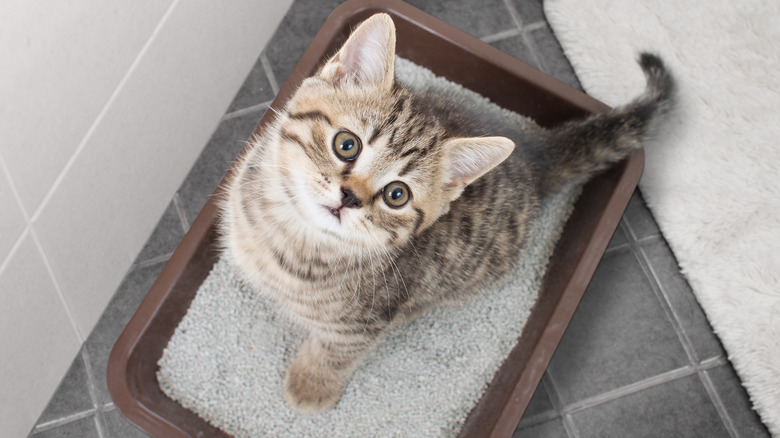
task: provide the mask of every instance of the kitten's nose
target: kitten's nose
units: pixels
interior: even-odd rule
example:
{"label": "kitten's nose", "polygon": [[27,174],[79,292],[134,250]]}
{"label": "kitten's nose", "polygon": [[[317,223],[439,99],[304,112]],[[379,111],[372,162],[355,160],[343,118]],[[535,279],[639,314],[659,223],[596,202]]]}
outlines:
{"label": "kitten's nose", "polygon": [[342,197],[342,206],[348,208],[362,208],[362,202],[360,198],[353,192],[349,189],[345,187],[341,187]]}

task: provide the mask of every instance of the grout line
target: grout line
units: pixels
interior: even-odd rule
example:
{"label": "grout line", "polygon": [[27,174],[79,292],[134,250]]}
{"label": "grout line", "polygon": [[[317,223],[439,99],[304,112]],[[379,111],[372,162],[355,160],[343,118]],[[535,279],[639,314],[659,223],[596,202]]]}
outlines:
{"label": "grout line", "polygon": [[85,370],[87,377],[89,393],[96,411],[95,418],[96,425],[99,437],[104,438],[107,436],[105,432],[105,427],[101,410],[101,401],[88,351],[86,345],[82,346],[81,358],[84,362]]}
{"label": "grout line", "polygon": [[568,405],[562,409],[562,415],[575,413],[587,409],[657,386],[677,380],[681,378],[690,376],[727,363],[727,360],[722,356],[717,356],[703,361],[699,364],[682,367],[630,384],[615,389]]}
{"label": "grout line", "polygon": [[527,418],[522,418],[520,423],[518,424],[518,428],[526,429],[553,420],[562,416],[555,410],[551,410],[544,412],[540,413]]}
{"label": "grout line", "polygon": [[562,409],[562,403],[560,395],[552,375],[548,369],[543,375],[542,379],[540,383],[544,385],[545,390],[547,393],[552,405],[556,412],[560,413]]}
{"label": "grout line", "polygon": [[731,438],[739,438],[739,434],[730,415],[729,414],[715,386],[706,370],[702,370],[699,374],[699,377],[715,408],[723,424]]}
{"label": "grout line", "polygon": [[5,175],[7,180],[13,196],[16,201],[24,219],[29,223],[29,216],[14,182],[4,157],[0,153],[0,168]]}
{"label": "grout line", "polygon": [[81,354],[81,358],[84,362],[85,368],[85,373],[87,374],[88,382],[88,387],[91,398],[95,409],[99,410],[100,404],[99,396],[94,374],[89,356],[86,345],[82,349]]}
{"label": "grout line", "polygon": [[698,360],[693,344],[684,329],[681,323],[681,319],[675,310],[665,286],[661,282],[656,271],[652,265],[643,248],[638,245],[635,238],[635,234],[630,224],[630,222],[627,217],[622,226],[627,235],[629,243],[644,275],[650,284],[651,289],[662,308],[670,324],[675,332],[688,359],[690,364],[696,364]]}
{"label": "grout line", "polygon": [[564,428],[567,434],[568,438],[579,438],[579,433],[570,415],[564,411],[564,406],[560,395],[551,373],[547,370],[543,376],[542,382],[553,406],[556,413],[561,416],[561,420]]}
{"label": "grout line", "polygon": [[27,235],[31,229],[31,225],[27,224],[20,235],[12,246],[8,254],[4,260],[0,264],[0,276],[1,276],[10,262]]}
{"label": "grout line", "polygon": [[[628,216],[627,211],[630,205],[627,205],[620,222],[619,226],[622,227],[628,241],[632,241],[637,242],[638,240],[636,236],[635,232],[632,227],[628,223]],[[636,194],[636,188],[634,192]]]}
{"label": "grout line", "polygon": [[44,252],[43,247],[31,223],[29,228],[31,237],[43,261],[46,270],[55,287],[55,291],[57,294],[61,304],[81,346],[84,343],[86,338],[79,328],[77,322],[65,297],[62,289],[50,263]]}
{"label": "grout line", "polygon": [[527,32],[531,32],[544,28],[548,26],[547,22],[543,20],[528,24],[523,30]]}
{"label": "grout line", "polygon": [[695,374],[697,371],[697,367],[688,365],[684,367],[676,369],[630,384],[585,399],[571,404],[565,407],[563,412],[569,414],[574,413],[633,394],[652,387],[667,383],[685,377]]}
{"label": "grout line", "polygon": [[131,268],[128,273],[134,270],[140,268],[144,268],[168,261],[173,254],[172,252],[170,253],[164,254],[148,259],[139,262],[131,266]]}
{"label": "grout line", "polygon": [[716,367],[729,364],[725,356],[712,357],[701,362],[699,368],[699,377],[707,392],[723,423],[731,438],[739,438],[740,435],[735,426],[733,420],[727,410],[720,395],[710,377],[707,371]]}
{"label": "grout line", "polygon": [[522,33],[522,40],[526,47],[528,47],[532,58],[538,67],[538,69],[544,72],[550,71],[549,70],[546,65],[543,61],[543,57],[539,55],[538,49],[535,44],[530,34],[532,32],[524,30]]}
{"label": "grout line", "polygon": [[509,29],[510,30],[503,31],[481,38],[482,41],[489,44],[503,39],[512,37],[517,36],[522,34],[522,30],[517,28]]}
{"label": "grout line", "polygon": [[692,363],[695,363],[698,359],[695,350],[691,341],[681,324],[681,319],[677,312],[672,305],[668,292],[665,287],[661,282],[658,276],[657,271],[652,265],[644,249],[636,245],[635,249],[640,259],[640,264],[643,265],[643,270],[647,270],[646,274],[649,280],[657,287],[659,295],[659,300],[662,300],[662,305],[668,308],[675,331],[679,331],[678,335],[686,352],[690,351],[689,355]]}
{"label": "grout line", "polygon": [[[665,240],[659,228],[658,232],[639,238],[638,238],[635,230],[631,227],[629,227],[631,232],[630,236],[637,242],[643,242],[649,241],[653,239],[658,239]],[[624,217],[627,223],[631,222],[627,213],[630,205],[630,201],[628,206],[626,208],[626,212],[624,212]],[[641,195],[641,191],[637,188],[634,193],[634,195]],[[653,221],[657,225],[654,218],[648,208],[647,210],[651,217]],[[658,228],[657,226],[654,228]]]}
{"label": "grout line", "polygon": [[626,249],[630,247],[626,242],[625,244],[621,244],[610,248],[605,249],[604,255],[610,254],[617,251]]}
{"label": "grout line", "polygon": [[220,121],[224,121],[238,117],[256,112],[263,111],[267,110],[270,106],[273,100],[268,101],[245,108],[233,111],[224,115]]}
{"label": "grout line", "polygon": [[114,102],[135,70],[173,11],[179,3],[179,0],[173,0],[152,32],[150,36],[134,59],[132,63],[92,123],[76,149],[60,172],[46,195],[32,216],[31,222],[36,222],[44,210],[81,153]]}
{"label": "grout line", "polygon": [[728,359],[724,356],[720,355],[706,359],[702,361],[697,365],[700,370],[708,370],[720,366],[728,364]]}
{"label": "grout line", "polygon": [[31,435],[56,428],[57,427],[89,417],[91,415],[95,414],[96,411],[95,408],[83,411],[60,418],[36,425],[31,432]]}
{"label": "grout line", "polygon": [[625,238],[625,242],[615,246],[611,247],[608,246],[605,251],[605,255],[622,249],[630,248],[630,239],[626,232],[623,228],[622,225],[624,221],[622,217],[615,231],[610,239],[610,244],[613,238],[614,239],[617,234],[622,232]]}
{"label": "grout line", "polygon": [[[521,31],[520,35],[524,44],[529,50],[532,59],[539,70],[548,71],[540,56],[536,47],[531,41],[530,32],[537,29],[537,27],[531,28],[524,26],[524,24],[521,16],[512,4],[510,0],[503,0],[506,6],[512,19]],[[532,24],[538,27],[538,22]]]}
{"label": "grout line", "polygon": [[641,237],[643,238],[638,239],[634,239],[637,243],[638,244],[643,245],[661,242],[665,242],[664,237],[660,234],[652,234],[652,235]]}
{"label": "grout line", "polygon": [[570,413],[563,413],[561,417],[562,419],[562,424],[569,438],[579,438],[580,435],[578,430],[574,424],[572,419]]}
{"label": "grout line", "polygon": [[260,55],[261,64],[273,91],[274,95],[278,94],[280,89],[276,78],[271,67],[270,61],[267,57],[266,51],[263,51]]}
{"label": "grout line", "polygon": [[3,156],[0,153],[0,170],[4,173],[10,189],[25,222],[25,226],[5,258],[0,264],[0,276],[5,271],[6,267],[20,246],[31,227],[29,217],[23,203],[20,195],[12,178]]}
{"label": "grout line", "polygon": [[0,274],[1,276],[20,247],[26,236],[29,234],[43,262],[49,276],[55,288],[56,293],[64,310],[74,332],[80,344],[83,344],[84,338],[73,315],[62,290],[44,250],[33,227],[32,222],[24,206],[20,195],[13,180],[3,157],[0,155],[0,167],[5,174],[10,188],[26,223],[25,227],[4,261],[0,265]]}
{"label": "grout line", "polygon": [[523,30],[523,24],[521,16],[516,9],[512,4],[510,0],[504,0],[504,3],[507,9],[512,20],[516,25],[519,30]]}
{"label": "grout line", "polygon": [[106,432],[104,432],[105,427],[104,427],[102,419],[102,415],[100,411],[98,410],[95,415],[94,417],[94,421],[97,432],[99,438],[107,438]]}
{"label": "grout line", "polygon": [[187,233],[190,227],[190,224],[187,217],[186,211],[182,208],[181,204],[181,200],[178,190],[174,195],[172,201],[184,233]]}

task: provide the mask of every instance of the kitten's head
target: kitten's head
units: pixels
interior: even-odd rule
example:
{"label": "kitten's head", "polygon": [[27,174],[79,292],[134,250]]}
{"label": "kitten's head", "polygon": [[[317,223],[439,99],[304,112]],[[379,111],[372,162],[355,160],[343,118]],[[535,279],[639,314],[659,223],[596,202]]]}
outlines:
{"label": "kitten's head", "polygon": [[277,124],[276,140],[266,156],[290,182],[289,220],[302,224],[302,229],[316,230],[323,239],[335,238],[355,248],[372,250],[400,245],[427,228],[450,209],[450,204],[460,196],[464,188],[508,157],[514,147],[512,140],[501,137],[455,138],[442,127],[434,113],[418,104],[409,91],[394,84],[395,27],[387,14],[377,14],[362,23],[339,51],[312,77],[305,80],[287,105]]}

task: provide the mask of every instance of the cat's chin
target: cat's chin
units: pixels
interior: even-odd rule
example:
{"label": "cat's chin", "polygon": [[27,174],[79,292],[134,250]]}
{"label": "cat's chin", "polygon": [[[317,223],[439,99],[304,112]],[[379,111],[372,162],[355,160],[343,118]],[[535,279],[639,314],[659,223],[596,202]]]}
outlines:
{"label": "cat's chin", "polygon": [[368,231],[356,225],[360,220],[356,217],[358,213],[349,209],[341,208],[335,208],[323,205],[320,205],[320,211],[313,220],[313,225],[323,232],[322,237],[330,240],[342,250],[348,250],[363,251],[372,249],[376,250],[376,242],[371,242],[364,234]]}

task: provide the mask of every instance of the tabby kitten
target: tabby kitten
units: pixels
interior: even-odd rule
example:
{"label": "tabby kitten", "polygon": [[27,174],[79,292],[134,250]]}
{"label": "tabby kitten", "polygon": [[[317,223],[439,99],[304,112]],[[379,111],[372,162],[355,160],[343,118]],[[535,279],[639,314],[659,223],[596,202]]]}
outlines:
{"label": "tabby kitten", "polygon": [[329,410],[338,400],[346,382],[361,357],[393,323],[411,319],[432,305],[456,301],[484,289],[512,267],[525,239],[529,224],[539,211],[540,198],[571,180],[583,180],[640,146],[640,139],[670,106],[674,85],[658,57],[642,54],[640,62],[649,82],[645,93],[629,105],[551,130],[512,130],[437,95],[410,92],[394,80],[395,27],[387,14],[376,14],[360,25],[340,50],[314,76],[306,79],[266,132],[251,141],[252,149],[243,156],[231,181],[223,208],[222,233],[226,256],[256,288],[265,292],[310,330],[310,335],[287,371],[284,383],[285,400],[296,410],[307,413]]}

